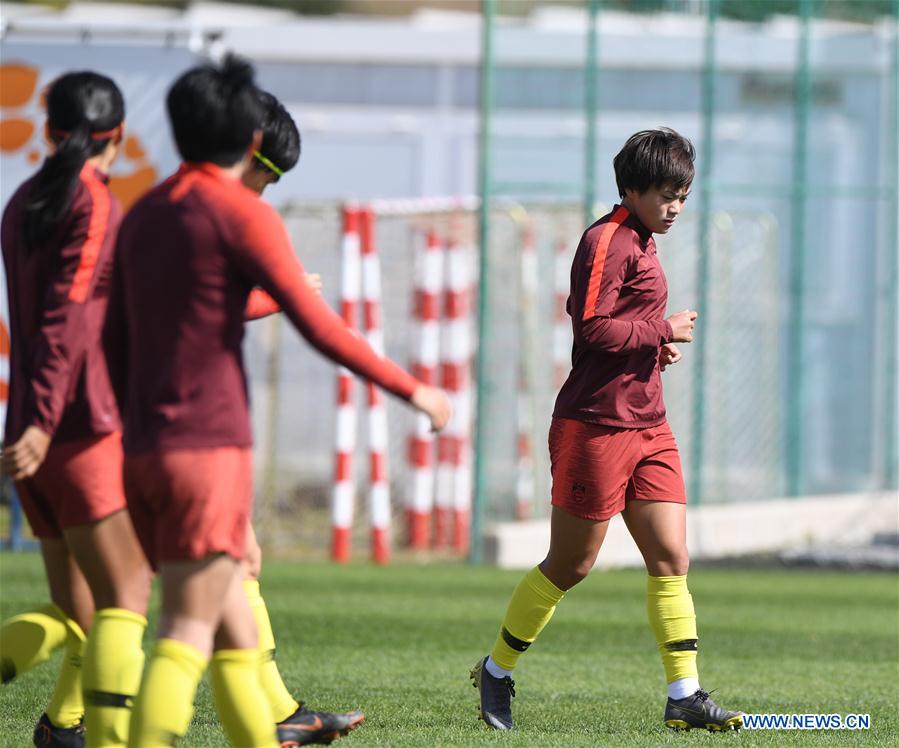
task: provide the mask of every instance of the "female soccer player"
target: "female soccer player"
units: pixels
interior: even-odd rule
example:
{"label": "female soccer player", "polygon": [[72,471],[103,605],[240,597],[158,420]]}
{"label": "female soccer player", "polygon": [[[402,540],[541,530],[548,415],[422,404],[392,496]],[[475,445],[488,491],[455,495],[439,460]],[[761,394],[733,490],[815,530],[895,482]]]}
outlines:
{"label": "female soccer player", "polygon": [[250,423],[241,347],[247,297],[256,284],[269,293],[296,327],[319,351],[428,413],[435,428],[443,428],[451,413],[448,399],[444,392],[422,385],[353,334],[308,285],[278,214],[239,181],[261,142],[262,111],[250,66],[229,57],[222,65],[196,67],[179,78],[168,93],[167,106],[176,144],[185,163],[176,174],[139,200],[121,225],[106,331],[107,356],[124,419],[125,478],[129,507],[140,539],[162,579],[162,608],[156,645],[137,699],[129,746],[171,745],[187,732],[196,687],[208,662],[219,716],[234,746],[278,746],[271,710],[260,685],[256,627],[243,589],[240,562],[244,555],[252,489]]}
{"label": "female soccer player", "polygon": [[137,692],[143,663],[141,644],[151,576],[126,508],[122,477],[121,426],[101,346],[101,330],[106,310],[114,244],[122,212],[108,188],[106,173],[116,156],[123,131],[124,101],[113,80],[90,71],[65,74],[51,84],[47,93],[47,135],[53,149],[39,171],[14,193],[2,220],[2,243],[8,290],[12,339],[10,385],[2,468],[14,480],[26,515],[40,543],[52,604],[6,621],[0,631],[0,656],[4,683],[47,659],[55,648],[65,645],[66,653],[54,693],[33,734],[36,745],[80,746],[84,741],[83,714],[89,745],[125,745],[131,701]]}
{"label": "female soccer player", "polygon": [[685,310],[664,319],[668,288],[652,234],[669,232],[684,206],[695,173],[693,144],[670,129],[642,131],[632,135],[613,161],[621,203],[585,231],[573,261],[568,309],[574,330],[572,369],[557,398],[549,438],[553,482],[550,548],[546,558],[526,575],[513,594],[491,654],[476,664],[470,675],[480,693],[481,718],[494,730],[512,729],[513,671],[521,654],[534,642],[568,589],[584,579],[594,565],[611,518],[620,512],[644,559],[648,573],[647,608],[668,681],[668,698],[663,721],[670,728],[706,727],[713,731],[740,727],[743,713],[720,709],[700,687],[696,666],[697,634],[693,602],[687,587],[686,500],[678,448],[665,417],[660,371],[682,359],[675,343],[692,341],[696,312]]}

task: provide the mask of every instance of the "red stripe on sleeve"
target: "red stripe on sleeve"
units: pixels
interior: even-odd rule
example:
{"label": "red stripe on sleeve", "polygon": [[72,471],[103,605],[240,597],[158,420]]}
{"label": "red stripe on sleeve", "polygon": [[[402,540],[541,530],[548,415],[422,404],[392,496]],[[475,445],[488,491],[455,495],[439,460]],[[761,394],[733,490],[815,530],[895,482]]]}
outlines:
{"label": "red stripe on sleeve", "polygon": [[614,234],[630,214],[627,208],[622,206],[615,212],[604,226],[600,235],[595,251],[582,319],[587,320],[595,315],[595,309],[601,287],[604,265],[609,245]]}
{"label": "red stripe on sleeve", "polygon": [[110,209],[110,199],[107,187],[90,172],[82,170],[82,178],[91,196],[92,204],[87,237],[82,247],[79,261],[68,296],[69,300],[81,304],[86,300],[98,259],[106,234]]}

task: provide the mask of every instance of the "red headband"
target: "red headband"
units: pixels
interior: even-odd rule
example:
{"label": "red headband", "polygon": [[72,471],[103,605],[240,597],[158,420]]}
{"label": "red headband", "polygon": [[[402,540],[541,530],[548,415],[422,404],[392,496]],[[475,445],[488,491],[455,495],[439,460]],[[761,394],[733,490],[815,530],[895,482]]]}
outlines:
{"label": "red headband", "polygon": [[[114,128],[104,131],[92,132],[90,136],[92,140],[99,141],[112,138],[116,138],[117,142],[121,140],[124,130],[124,122]],[[47,128],[47,133],[52,138],[64,139],[69,136],[72,132],[55,128],[51,129],[48,123]]]}

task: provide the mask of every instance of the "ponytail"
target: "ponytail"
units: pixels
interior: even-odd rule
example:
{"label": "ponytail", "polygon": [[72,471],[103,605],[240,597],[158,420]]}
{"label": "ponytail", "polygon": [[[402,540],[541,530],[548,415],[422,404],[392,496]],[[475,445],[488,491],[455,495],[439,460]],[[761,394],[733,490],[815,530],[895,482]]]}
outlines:
{"label": "ponytail", "polygon": [[70,207],[82,168],[87,160],[92,156],[95,144],[91,140],[88,126],[82,123],[60,140],[54,153],[46,159],[33,181],[26,205],[24,226],[26,242],[31,249],[42,245],[51,238],[53,232]]}
{"label": "ponytail", "polygon": [[81,172],[87,160],[103,152],[112,138],[120,137],[120,127],[124,117],[124,101],[114,81],[90,71],[65,74],[52,83],[47,93],[48,123],[48,135],[56,145],[55,152],[47,158],[33,180],[25,206],[24,229],[26,244],[32,251],[50,240],[70,209]]}

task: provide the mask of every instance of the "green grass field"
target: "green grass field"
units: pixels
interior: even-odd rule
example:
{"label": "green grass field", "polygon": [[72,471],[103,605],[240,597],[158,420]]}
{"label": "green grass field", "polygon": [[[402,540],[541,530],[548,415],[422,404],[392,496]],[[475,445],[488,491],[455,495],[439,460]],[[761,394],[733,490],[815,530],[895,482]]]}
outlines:
{"label": "green grass field", "polygon": [[[690,585],[699,615],[701,682],[726,706],[759,713],[870,713],[873,727],[868,732],[744,731],[738,734],[670,733],[660,723],[665,698],[662,669],[645,619],[644,574],[637,571],[597,572],[568,595],[537,644],[524,656],[516,675],[518,695],[513,704],[519,729],[511,733],[491,733],[477,720],[476,693],[467,680],[469,667],[488,650],[519,573],[454,565],[336,566],[267,561],[262,580],[278,643],[278,660],[286,682],[298,696],[323,709],[364,709],[367,722],[342,742],[343,746],[445,746],[742,745],[896,745],[899,738],[897,668],[899,661],[899,587],[895,575],[781,571],[693,569]],[[0,690],[0,745],[29,746],[31,729],[51,691],[57,659]],[[0,555],[0,612],[4,618],[45,600],[42,570],[36,554]],[[204,683],[185,746],[225,746]]]}

